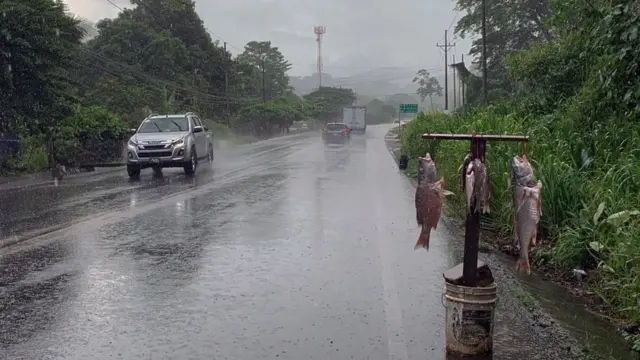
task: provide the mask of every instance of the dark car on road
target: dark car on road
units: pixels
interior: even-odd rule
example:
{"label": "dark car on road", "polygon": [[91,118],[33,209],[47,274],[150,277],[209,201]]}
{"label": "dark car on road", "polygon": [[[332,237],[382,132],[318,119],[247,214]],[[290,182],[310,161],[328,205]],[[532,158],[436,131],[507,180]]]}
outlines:
{"label": "dark car on road", "polygon": [[322,137],[325,145],[334,144],[341,144],[341,145],[349,143],[350,139],[351,132],[349,128],[346,124],[342,123],[328,123],[325,127],[322,132]]}

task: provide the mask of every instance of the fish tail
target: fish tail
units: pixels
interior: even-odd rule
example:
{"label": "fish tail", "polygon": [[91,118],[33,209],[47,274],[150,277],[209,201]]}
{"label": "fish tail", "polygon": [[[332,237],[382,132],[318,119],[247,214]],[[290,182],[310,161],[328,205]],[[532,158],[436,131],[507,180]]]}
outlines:
{"label": "fish tail", "polygon": [[530,263],[528,258],[524,257],[520,257],[516,263],[516,272],[520,272],[522,270],[526,271],[527,275],[530,275],[531,271]]}
{"label": "fish tail", "polygon": [[425,248],[428,252],[429,248],[430,230],[427,226],[422,226],[422,228],[416,244],[414,247],[414,251],[420,248]]}

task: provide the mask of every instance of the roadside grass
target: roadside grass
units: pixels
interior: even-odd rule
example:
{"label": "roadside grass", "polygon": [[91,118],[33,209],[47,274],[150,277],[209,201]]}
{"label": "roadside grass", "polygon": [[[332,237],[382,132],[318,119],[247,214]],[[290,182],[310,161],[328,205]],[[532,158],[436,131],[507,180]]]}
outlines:
{"label": "roadside grass", "polygon": [[[640,161],[640,133],[638,129],[624,123],[611,125],[598,134],[577,135],[579,124],[573,124],[566,118],[559,119],[554,116],[533,119],[518,115],[515,110],[505,105],[499,105],[463,114],[422,113],[413,121],[407,124],[402,134],[403,153],[409,155],[410,161],[406,174],[413,177],[417,177],[417,157],[430,152],[437,165],[439,175],[445,178],[447,188],[457,194],[448,198],[447,215],[460,218],[464,217],[465,199],[459,188],[460,176],[458,169],[469,146],[467,141],[422,140],[421,135],[426,132],[441,133],[463,133],[518,134],[529,135],[532,141],[526,148],[537,178],[543,182],[542,197],[542,216],[539,227],[540,244],[534,253],[534,265],[558,268],[569,277],[573,268],[581,267],[589,273],[591,294],[617,318],[636,325],[640,319],[640,245]],[[512,214],[510,174],[510,159],[522,150],[519,144],[495,142],[487,144],[486,161],[492,192],[491,214],[484,223],[498,235],[486,239],[512,239]]]}
{"label": "roadside grass", "polygon": [[[597,348],[596,344],[600,342],[591,335],[585,332],[583,344],[579,350],[579,360],[612,360],[617,359],[611,353],[613,352],[603,354],[602,349]],[[534,314],[540,309],[540,304],[533,294],[527,291],[519,285],[513,285],[508,291],[513,298],[517,299],[520,304],[528,311]],[[484,252],[489,252],[501,249],[501,245],[511,243],[513,239],[499,237],[497,233],[488,233],[489,238],[485,240],[480,238],[479,247],[479,251]],[[444,209],[449,214],[461,216],[465,213],[458,210],[460,209],[454,209],[446,203]],[[416,169],[417,165],[417,161],[412,164],[415,166],[404,172],[415,180],[417,177],[417,172],[410,169]],[[397,161],[404,150],[401,149],[394,151],[394,156]],[[634,336],[623,332],[623,336],[632,343]],[[595,312],[594,315],[601,315]],[[389,134],[392,134],[390,130]]]}
{"label": "roadside grass", "polygon": [[540,307],[536,299],[529,293],[520,287],[516,286],[510,290],[512,296],[516,298],[528,311],[532,312]]}
{"label": "roadside grass", "polygon": [[43,171],[48,169],[48,158],[46,145],[34,137],[20,137],[20,147],[18,153],[14,156],[8,158],[0,162],[0,176],[13,176],[28,173],[34,173]]}

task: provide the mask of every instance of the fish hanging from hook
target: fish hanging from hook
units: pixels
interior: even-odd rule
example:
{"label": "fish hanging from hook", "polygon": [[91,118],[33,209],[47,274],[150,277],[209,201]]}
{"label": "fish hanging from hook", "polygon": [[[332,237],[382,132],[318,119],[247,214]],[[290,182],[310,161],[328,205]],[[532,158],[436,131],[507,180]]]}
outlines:
{"label": "fish hanging from hook", "polygon": [[523,141],[521,141],[520,144],[520,156],[524,156],[525,157],[528,155],[527,142]]}

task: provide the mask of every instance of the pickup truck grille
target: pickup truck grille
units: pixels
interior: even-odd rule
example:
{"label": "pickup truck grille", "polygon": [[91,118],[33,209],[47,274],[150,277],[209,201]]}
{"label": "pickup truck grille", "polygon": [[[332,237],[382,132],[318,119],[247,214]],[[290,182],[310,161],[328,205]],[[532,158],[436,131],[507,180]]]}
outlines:
{"label": "pickup truck grille", "polygon": [[172,155],[172,151],[157,151],[155,152],[139,152],[138,155],[141,158],[150,158],[167,157],[171,157]]}
{"label": "pickup truck grille", "polygon": [[145,150],[158,150],[165,149],[165,146],[167,146],[163,144],[161,145],[143,145]]}

